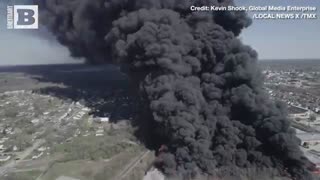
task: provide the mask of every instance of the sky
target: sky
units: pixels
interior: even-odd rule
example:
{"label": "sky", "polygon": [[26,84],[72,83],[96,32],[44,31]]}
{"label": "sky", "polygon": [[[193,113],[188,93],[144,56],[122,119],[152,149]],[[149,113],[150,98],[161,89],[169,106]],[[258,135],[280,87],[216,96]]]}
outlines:
{"label": "sky", "polygon": [[[320,17],[316,20],[254,20],[252,25],[248,28],[244,30],[240,37],[244,43],[253,47],[259,53],[259,59],[320,59]],[[35,33],[28,30],[14,31],[16,30],[6,30],[6,6],[8,2],[13,2],[13,0],[2,0],[0,3],[0,65],[40,64],[67,63],[73,63],[82,62],[82,60],[76,60],[71,57],[67,48],[59,44],[51,34],[42,29]],[[248,6],[252,5],[257,6],[271,5],[280,6],[294,5],[303,6],[316,6],[318,16],[320,16],[320,0],[235,0],[236,5],[241,5]],[[26,0],[15,0],[16,5],[17,3]],[[251,11],[248,16],[252,16]]]}
{"label": "sky", "polygon": [[12,65],[25,64],[23,65],[38,64],[73,63],[81,62],[74,59],[70,57],[68,49],[62,46],[55,41],[50,41],[46,39],[37,37],[39,36],[23,33],[6,32],[0,31],[0,65]]}
{"label": "sky", "polygon": [[[269,5],[280,6],[313,6],[317,7],[317,11],[318,19],[314,20],[254,20],[251,26],[243,31],[241,38],[245,44],[251,45],[259,54],[259,59],[320,59],[320,1],[318,0],[234,0],[239,5],[243,5],[248,6],[252,5],[259,6]],[[252,12],[249,12],[249,16],[252,16]]]}

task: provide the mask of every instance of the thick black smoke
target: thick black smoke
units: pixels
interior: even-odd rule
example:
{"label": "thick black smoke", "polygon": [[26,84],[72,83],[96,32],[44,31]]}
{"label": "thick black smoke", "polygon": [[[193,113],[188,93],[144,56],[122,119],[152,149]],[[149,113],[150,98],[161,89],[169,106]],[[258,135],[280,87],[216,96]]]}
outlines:
{"label": "thick black smoke", "polygon": [[224,6],[233,4],[232,0],[204,0],[198,1],[182,0],[45,0],[40,2],[42,9],[41,16],[44,22],[62,44],[66,45],[74,57],[85,57],[90,63],[112,63],[119,64],[126,73],[133,76],[147,110],[146,118],[143,122],[152,132],[153,141],[167,146],[168,150],[159,155],[164,173],[182,176],[186,179],[200,173],[217,176],[219,169],[225,169],[225,173],[229,175],[240,169],[262,169],[267,168],[276,169],[279,174],[290,176],[300,180],[312,179],[308,169],[310,163],[303,155],[298,146],[299,142],[290,126],[286,113],[283,107],[270,101],[262,89],[262,79],[256,63],[257,53],[249,47],[242,44],[237,37],[242,29],[250,25],[252,21],[242,12],[191,12],[189,9],[191,4]]}

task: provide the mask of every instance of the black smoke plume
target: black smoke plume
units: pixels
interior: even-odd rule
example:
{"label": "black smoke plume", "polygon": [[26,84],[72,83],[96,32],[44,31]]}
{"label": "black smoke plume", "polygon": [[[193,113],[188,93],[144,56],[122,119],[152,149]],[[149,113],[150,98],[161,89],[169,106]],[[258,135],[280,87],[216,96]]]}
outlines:
{"label": "black smoke plume", "polygon": [[[242,29],[250,25],[251,21],[244,12],[190,12],[190,5],[210,5],[221,6],[233,5],[233,0],[203,0],[199,1],[183,0],[45,0],[35,2],[40,5],[42,10],[40,15],[44,23],[63,45],[68,46],[73,57],[85,57],[89,63],[110,63],[119,64],[122,68],[135,82],[141,96],[142,106],[147,110],[141,125],[146,126],[149,131],[148,137],[152,137],[152,141],[157,144],[166,146],[166,151],[159,155],[163,171],[169,175],[177,175],[187,179],[198,174],[205,174],[209,176],[237,175],[239,169],[261,169],[268,168],[275,169],[278,174],[300,180],[311,179],[311,175],[308,168],[312,165],[303,155],[299,148],[299,142],[290,126],[286,112],[282,106],[269,100],[262,87],[262,78],[257,65],[257,53],[249,47],[243,45],[237,37]],[[223,170],[222,175],[217,172]]]}

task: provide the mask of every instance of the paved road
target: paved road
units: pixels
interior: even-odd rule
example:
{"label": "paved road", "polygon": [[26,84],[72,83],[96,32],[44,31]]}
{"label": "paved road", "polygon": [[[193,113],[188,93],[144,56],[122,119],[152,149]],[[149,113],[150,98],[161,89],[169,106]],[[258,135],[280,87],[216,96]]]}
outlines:
{"label": "paved road", "polygon": [[2,166],[0,168],[0,177],[4,175],[12,169],[24,159],[31,154],[31,153],[45,142],[44,140],[36,140],[36,142],[30,147],[23,151],[24,152],[19,153],[16,158],[19,158],[19,160],[15,160],[13,159],[8,162]]}

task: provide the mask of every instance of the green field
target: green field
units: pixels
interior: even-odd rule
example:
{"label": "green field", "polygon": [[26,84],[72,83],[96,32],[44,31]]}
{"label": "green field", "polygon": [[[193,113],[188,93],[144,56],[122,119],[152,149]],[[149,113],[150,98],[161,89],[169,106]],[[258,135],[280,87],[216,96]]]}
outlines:
{"label": "green field", "polygon": [[81,160],[91,160],[108,159],[121,152],[137,148],[137,145],[128,143],[126,142],[124,137],[116,136],[110,136],[96,137],[92,135],[85,137],[78,137],[74,138],[71,142],[60,144],[54,147],[53,153],[61,153],[65,154],[64,161]]}
{"label": "green field", "polygon": [[3,177],[4,179],[5,180],[34,180],[43,172],[39,171],[24,171],[26,172],[21,172],[11,173],[7,176]]}
{"label": "green field", "polygon": [[58,162],[54,163],[42,177],[41,180],[54,180],[60,176],[66,176],[76,178],[83,180],[106,180],[110,179],[120,172],[123,167],[132,159],[140,153],[142,149],[137,148],[133,149],[128,149],[114,156],[110,159],[106,160],[98,160],[94,161],[88,160],[78,160],[63,162]]}

